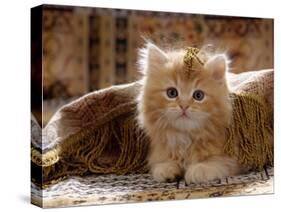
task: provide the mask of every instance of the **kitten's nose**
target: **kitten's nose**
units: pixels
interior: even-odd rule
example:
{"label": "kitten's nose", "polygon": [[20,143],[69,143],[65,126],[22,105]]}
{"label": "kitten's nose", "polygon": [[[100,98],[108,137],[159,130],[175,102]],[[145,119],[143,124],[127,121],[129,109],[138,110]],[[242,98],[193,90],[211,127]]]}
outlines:
{"label": "kitten's nose", "polygon": [[185,111],[187,110],[189,106],[187,105],[185,106],[179,105],[182,110]]}

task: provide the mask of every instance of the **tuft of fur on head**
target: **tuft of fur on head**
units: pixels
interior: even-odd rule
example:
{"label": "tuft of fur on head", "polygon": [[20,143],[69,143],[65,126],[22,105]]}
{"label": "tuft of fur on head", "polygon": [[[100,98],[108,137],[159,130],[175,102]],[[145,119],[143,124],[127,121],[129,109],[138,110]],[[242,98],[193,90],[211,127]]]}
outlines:
{"label": "tuft of fur on head", "polygon": [[[180,49],[169,51],[164,51],[149,41],[140,51],[139,58],[139,71],[143,74],[142,83],[142,88],[140,94],[137,99],[138,103],[139,123],[150,133],[168,130],[183,131],[194,133],[209,127],[205,125],[217,124],[219,126],[228,124],[231,117],[231,106],[228,97],[228,88],[225,76],[228,69],[228,60],[225,54],[211,54],[203,49],[197,54],[205,62],[204,66],[198,68],[191,78],[186,75],[186,68],[183,60],[185,53],[185,49]],[[195,101],[192,97],[195,90],[202,90],[206,97],[201,101]],[[167,89],[172,87],[178,90],[178,97],[173,99],[167,98]],[[182,110],[181,107],[188,107],[187,112],[187,117],[181,117]]]}

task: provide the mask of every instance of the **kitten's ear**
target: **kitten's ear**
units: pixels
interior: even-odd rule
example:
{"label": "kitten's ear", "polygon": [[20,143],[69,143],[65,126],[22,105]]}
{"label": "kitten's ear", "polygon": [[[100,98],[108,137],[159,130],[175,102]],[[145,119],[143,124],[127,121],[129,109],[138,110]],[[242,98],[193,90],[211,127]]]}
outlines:
{"label": "kitten's ear", "polygon": [[217,55],[209,59],[205,65],[205,69],[211,73],[212,77],[216,80],[220,80],[224,79],[226,71],[227,71],[227,59],[225,55],[221,54],[219,55]]}
{"label": "kitten's ear", "polygon": [[146,47],[140,50],[139,56],[140,56],[139,62],[140,66],[140,70],[143,74],[147,74],[145,73],[152,71],[159,69],[159,65],[160,66],[166,63],[168,58],[164,51],[163,51],[158,47],[155,45],[151,43],[147,43]]}

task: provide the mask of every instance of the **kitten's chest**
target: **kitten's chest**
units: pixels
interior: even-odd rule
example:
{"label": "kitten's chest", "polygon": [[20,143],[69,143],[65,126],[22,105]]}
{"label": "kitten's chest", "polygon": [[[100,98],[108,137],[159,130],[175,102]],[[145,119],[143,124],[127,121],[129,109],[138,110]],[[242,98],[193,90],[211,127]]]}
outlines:
{"label": "kitten's chest", "polygon": [[223,147],[223,136],[218,136],[215,138],[203,134],[193,137],[195,136],[191,137],[189,134],[181,133],[168,133],[166,136],[167,142],[167,146],[170,157],[174,160],[181,161],[186,161],[190,162],[199,161],[203,160],[211,155],[217,155],[222,153]]}
{"label": "kitten's chest", "polygon": [[168,133],[166,136],[168,147],[170,151],[170,156],[175,160],[183,160],[186,156],[187,151],[190,146],[192,143],[192,141],[189,135],[184,133]]}

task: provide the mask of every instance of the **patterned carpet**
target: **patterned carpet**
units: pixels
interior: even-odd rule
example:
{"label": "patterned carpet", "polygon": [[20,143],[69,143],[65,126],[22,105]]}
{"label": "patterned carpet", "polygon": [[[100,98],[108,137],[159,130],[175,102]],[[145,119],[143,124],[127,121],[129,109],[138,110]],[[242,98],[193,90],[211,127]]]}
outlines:
{"label": "patterned carpet", "polygon": [[264,194],[272,194],[274,191],[273,185],[274,177],[274,168],[270,167],[261,172],[253,172],[249,174],[226,178],[209,182],[204,184],[195,184],[185,185],[183,180],[178,182],[170,183],[160,183],[153,180],[149,174],[120,176],[114,175],[94,175],[86,177],[71,177],[52,186],[43,190],[32,184],[32,203],[45,208],[60,207],[88,205],[95,205],[119,203],[125,203],[151,201],[164,200],[174,200],[212,197],[249,195]]}

